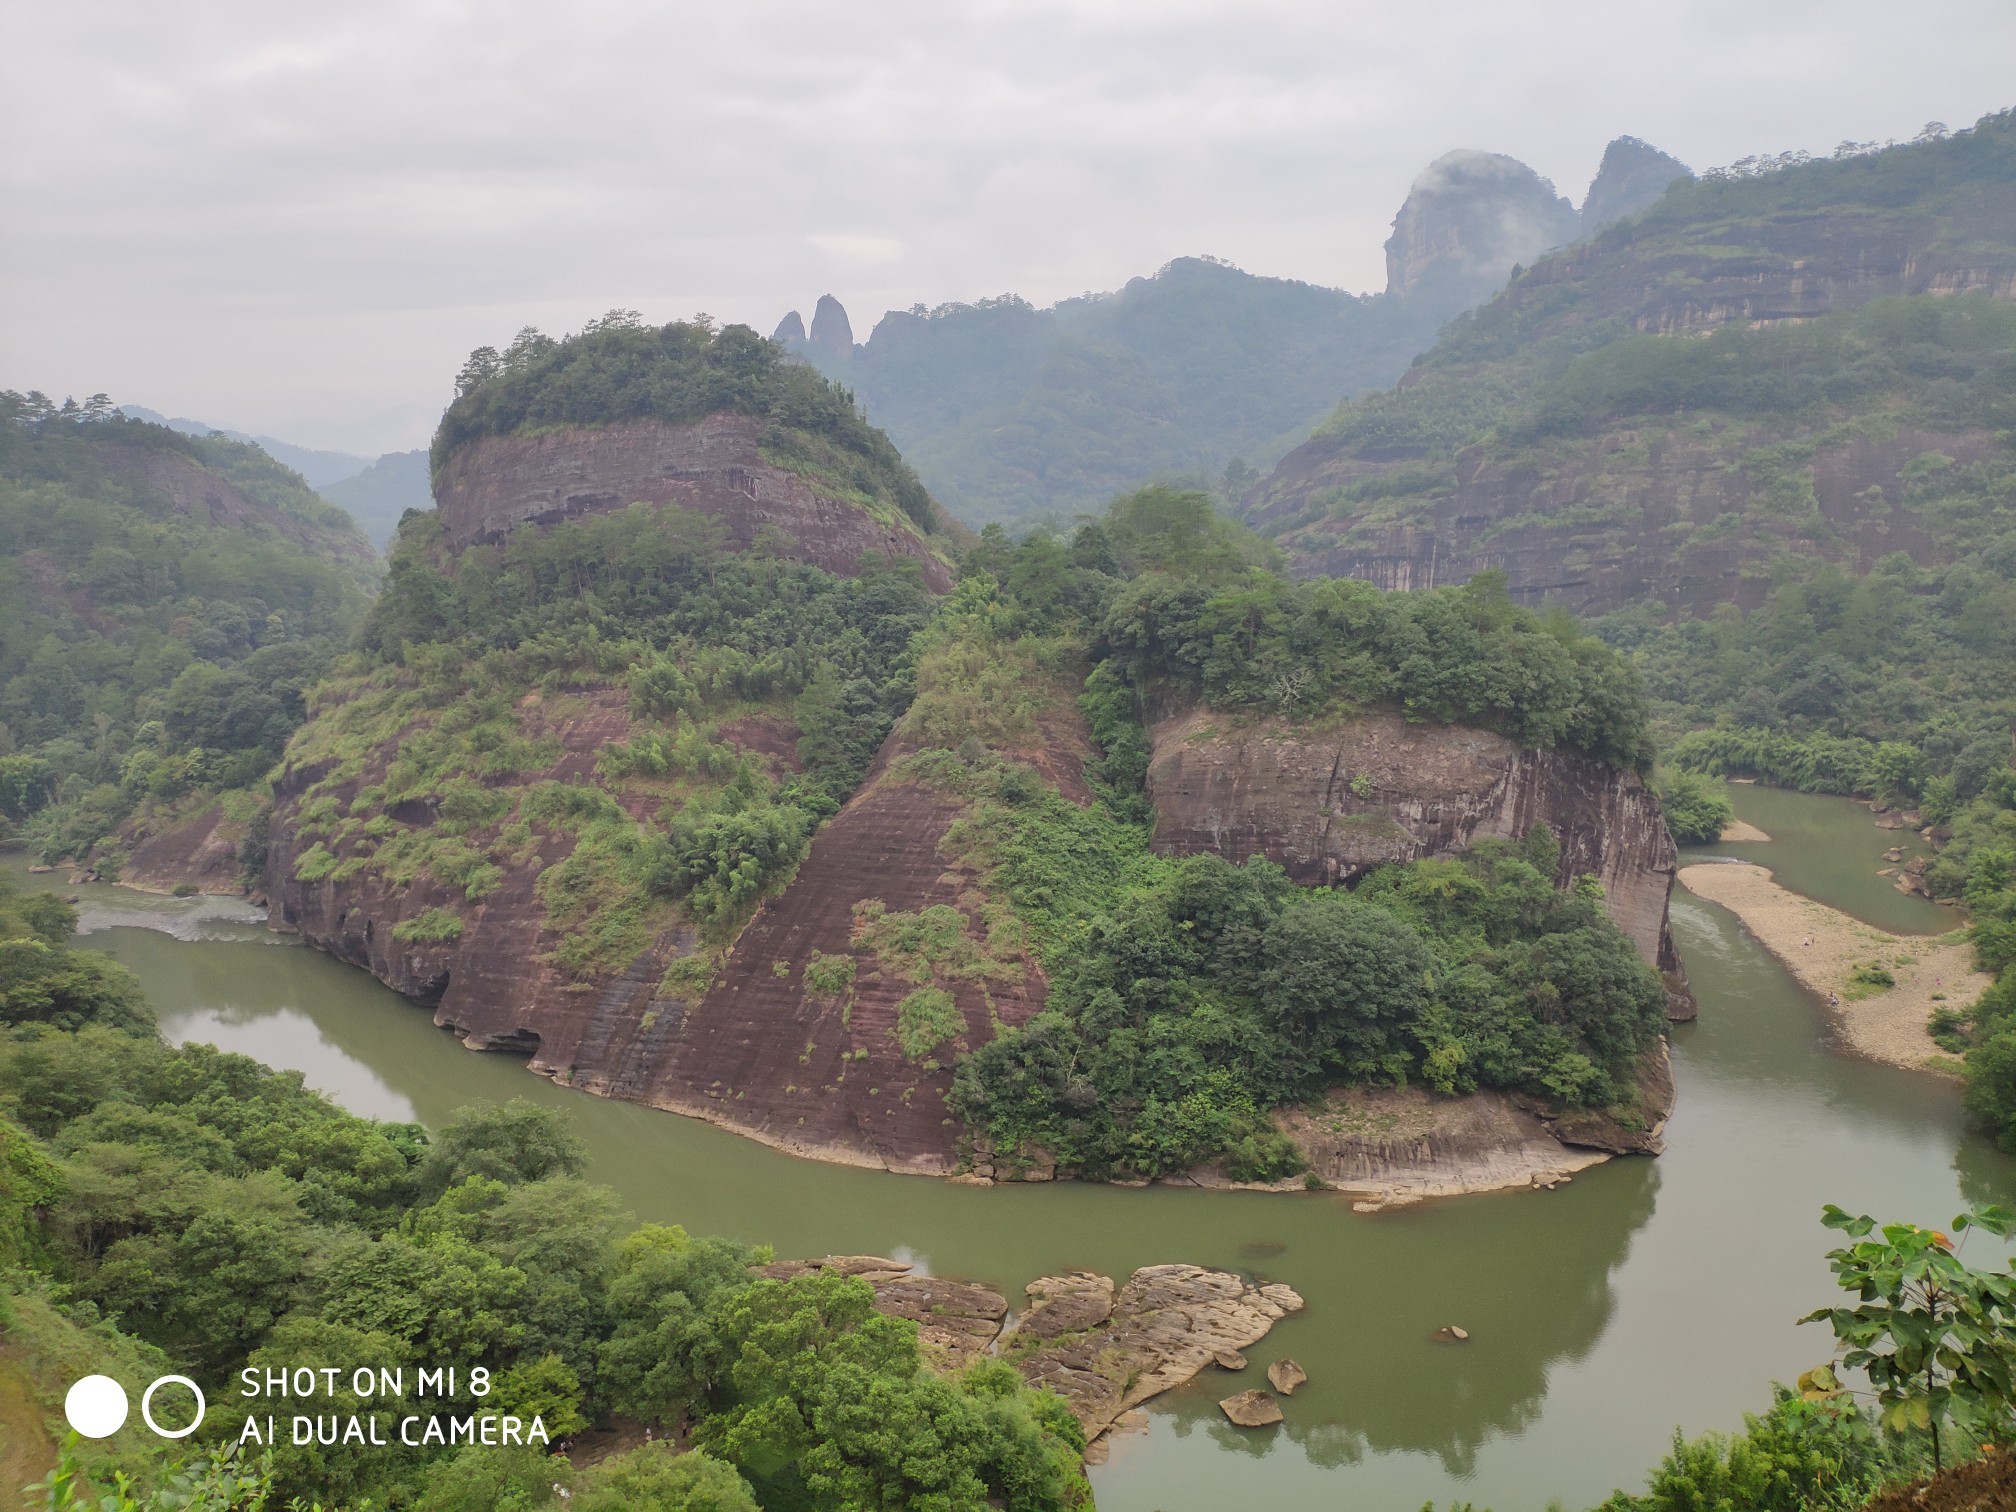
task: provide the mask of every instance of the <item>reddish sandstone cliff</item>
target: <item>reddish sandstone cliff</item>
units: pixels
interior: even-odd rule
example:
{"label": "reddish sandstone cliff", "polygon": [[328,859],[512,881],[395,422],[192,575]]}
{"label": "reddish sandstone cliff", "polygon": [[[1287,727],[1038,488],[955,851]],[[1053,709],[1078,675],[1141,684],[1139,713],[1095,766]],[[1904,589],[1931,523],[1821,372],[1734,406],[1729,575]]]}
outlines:
{"label": "reddish sandstone cliff", "polygon": [[[942,1172],[954,1167],[959,1132],[945,1104],[956,1042],[932,1056],[908,1057],[895,1036],[897,1005],[915,986],[857,939],[863,903],[906,914],[941,904],[961,911],[976,937],[982,932],[975,876],[939,850],[960,805],[893,772],[902,749],[892,737],[864,788],[821,830],[791,883],[760,907],[710,979],[697,980],[678,963],[699,961],[695,931],[666,910],[654,939],[625,968],[585,982],[570,978],[551,960],[558,943],[536,891],[539,874],[565,857],[572,843],[565,834],[542,834],[537,855],[506,866],[501,884],[476,902],[424,879],[401,887],[367,869],[302,881],[298,798],[321,775],[313,767],[289,769],[279,784],[264,882],[275,927],[287,928],[428,1006],[472,1047],[529,1051],[532,1069],[589,1091],[702,1117],[792,1152],[901,1171]],[[1041,1010],[1046,981],[1032,956],[1004,962],[992,980],[950,984],[969,1047]],[[593,696],[589,710],[546,725],[528,715],[526,734],[558,738],[564,753],[545,775],[563,780],[592,768],[597,751],[629,733],[619,693]],[[815,954],[855,959],[854,981],[841,992],[820,992],[805,979]],[[461,920],[459,939],[400,941],[398,926],[434,910]],[[749,751],[791,747],[780,731],[755,721],[720,732]],[[344,791],[377,782],[394,751],[388,747]],[[1083,752],[1056,752],[1048,765],[1076,772]]]}
{"label": "reddish sandstone cliff", "polygon": [[482,437],[455,450],[436,477],[435,492],[448,550],[498,541],[519,525],[542,524],[618,509],[636,502],[675,504],[720,518],[737,544],[747,546],[768,532],[785,554],[839,573],[851,573],[864,551],[916,559],[934,592],[951,587],[950,568],[912,522],[892,508],[880,515],[764,458],[759,442],[763,422],[751,416],[723,412],[684,426],[646,419],[595,427],[564,427],[520,435]]}
{"label": "reddish sandstone cliff", "polygon": [[1410,723],[1388,710],[1310,727],[1270,720],[1238,721],[1198,708],[1155,724],[1150,785],[1156,811],[1154,846],[1168,854],[1213,851],[1235,861],[1264,854],[1304,884],[1348,882],[1383,864],[1457,852],[1485,838],[1515,839],[1544,823],[1561,843],[1560,885],[1586,874],[1599,878],[1611,916],[1669,981],[1669,1010],[1675,1018],[1694,1016],[1666,915],[1677,858],[1656,798],[1637,777],[1569,751],[1524,749],[1505,736],[1458,726]]}

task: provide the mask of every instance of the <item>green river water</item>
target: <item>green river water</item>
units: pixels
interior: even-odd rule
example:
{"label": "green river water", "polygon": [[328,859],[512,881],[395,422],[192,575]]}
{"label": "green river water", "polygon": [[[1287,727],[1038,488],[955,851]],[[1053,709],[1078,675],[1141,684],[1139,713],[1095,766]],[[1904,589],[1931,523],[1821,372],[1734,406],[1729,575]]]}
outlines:
{"label": "green river water", "polygon": [[[975,1188],[798,1161],[699,1122],[556,1088],[505,1056],[467,1053],[424,1012],[353,969],[265,933],[232,903],[177,903],[92,887],[85,896],[90,939],[139,973],[172,1040],[205,1039],[295,1069],[358,1113],[436,1123],[469,1098],[525,1096],[568,1110],[593,1151],[592,1177],[615,1188],[637,1216],[772,1244],[780,1255],[887,1252],[1009,1293],[1043,1272],[1084,1267],[1122,1277],[1139,1264],[1189,1260],[1290,1282],[1309,1303],[1253,1350],[1244,1375],[1216,1371],[1150,1405],[1151,1430],[1119,1441],[1093,1477],[1101,1512],[1211,1512],[1235,1506],[1404,1512],[1461,1498],[1505,1512],[1592,1503],[1620,1484],[1636,1487],[1675,1429],[1731,1428],[1768,1402],[1770,1385],[1828,1357],[1829,1338],[1793,1319],[1830,1298],[1822,1204],[1944,1225],[1965,1201],[2016,1198],[2016,1162],[1965,1131],[1952,1084],[1831,1054],[1821,1009],[1721,910],[1676,891],[1673,921],[1702,1015],[1674,1035],[1679,1100],[1662,1158],[1611,1161],[1557,1190],[1466,1197],[1365,1216],[1329,1194],[1276,1195],[1071,1185]],[[1788,883],[1893,931],[1943,931],[1959,922],[1945,909],[1896,894],[1874,871],[1896,834],[1875,829],[1866,810],[1843,801],[1737,787],[1739,812],[1774,835],[1773,844],[1702,849],[1766,862]],[[1245,1433],[1222,1421],[1216,1399],[1262,1381],[1265,1364],[1291,1354],[1310,1372],[1280,1428]],[[1430,1342],[1445,1322],[1471,1331],[1466,1347]]]}

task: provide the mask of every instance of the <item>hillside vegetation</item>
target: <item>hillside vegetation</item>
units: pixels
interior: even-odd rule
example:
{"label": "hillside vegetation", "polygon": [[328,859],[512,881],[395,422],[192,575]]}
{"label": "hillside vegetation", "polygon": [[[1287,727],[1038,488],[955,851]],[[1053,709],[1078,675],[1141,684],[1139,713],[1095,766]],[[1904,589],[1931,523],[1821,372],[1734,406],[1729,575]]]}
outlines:
{"label": "hillside vegetation", "polygon": [[1302,568],[1420,586],[1500,567],[1517,597],[1600,613],[1648,601],[1701,617],[1723,601],[1755,609],[1770,586],[1830,563],[1857,575],[1898,550],[1934,569],[2008,527],[2011,327],[2008,299],[2016,293],[2016,116],[2002,115],[1943,140],[1677,185],[1646,212],[1528,269],[1490,304],[1454,322],[1395,389],[1346,403],[1244,501],[1243,512]]}
{"label": "hillside vegetation", "polygon": [[943,502],[965,521],[1024,523],[1099,511],[1116,495],[1157,477],[1224,480],[1235,494],[1251,464],[1271,464],[1340,396],[1392,381],[1457,305],[1352,294],[1296,281],[1259,277],[1211,259],[1183,258],[1108,295],[1088,295],[1041,309],[1015,297],[889,313],[849,358],[807,345],[805,356],[854,390]]}
{"label": "hillside vegetation", "polygon": [[[224,792],[251,814],[254,788],[305,716],[305,690],[322,674],[363,613],[377,566],[369,547],[343,513],[258,449],[217,437],[192,437],[120,416],[106,403],[57,407],[37,395],[0,394],[0,823],[47,860],[92,856],[94,846],[127,822],[168,823]],[[225,523],[197,511],[192,491],[208,489],[228,498],[232,513]],[[117,853],[99,852],[101,871],[116,875]]]}
{"label": "hillside vegetation", "polygon": [[[332,1367],[347,1387],[317,1397],[323,1412],[371,1414],[385,1399],[355,1394],[351,1373],[456,1365],[455,1386],[425,1408],[444,1417],[488,1413],[540,1419],[542,1438],[517,1449],[291,1442],[178,1462],[178,1448],[131,1423],[107,1441],[66,1441],[49,1504],[161,1508],[308,1505],[456,1512],[560,1506],[622,1512],[648,1507],[717,1509],[995,1506],[1029,1512],[1089,1507],[1080,1430],[1062,1399],[1027,1388],[1009,1363],[987,1358],[954,1375],[927,1367],[915,1323],[877,1313],[868,1282],[828,1274],[773,1281],[753,1272],[769,1252],[626,1218],[609,1190],[582,1183],[585,1149],[556,1116],[530,1103],[471,1104],[438,1132],[352,1116],[287,1074],[202,1044],[171,1049],[154,1034],[130,975],[68,944],[75,916],[55,897],[0,894],[0,930],[24,921],[54,969],[75,979],[59,1014],[37,1006],[38,986],[9,971],[0,989],[0,1327],[36,1371],[44,1410],[55,1408],[70,1379],[105,1370],[132,1384],[175,1370],[210,1382],[243,1369]],[[579,1473],[552,1452],[559,1442],[616,1415],[661,1437]],[[215,1391],[205,1432],[214,1444],[237,1444],[258,1403]]]}

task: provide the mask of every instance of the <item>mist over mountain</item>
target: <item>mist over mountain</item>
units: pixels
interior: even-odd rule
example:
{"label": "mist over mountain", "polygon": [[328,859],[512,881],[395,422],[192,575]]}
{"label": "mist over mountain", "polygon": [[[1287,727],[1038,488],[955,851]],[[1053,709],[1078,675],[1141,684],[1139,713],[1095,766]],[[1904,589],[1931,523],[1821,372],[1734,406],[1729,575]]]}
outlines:
{"label": "mist over mountain", "polygon": [[317,489],[355,475],[371,465],[371,459],[349,453],[304,447],[269,436],[251,434],[183,417],[169,417],[140,405],[122,405],[121,412],[132,418],[159,425],[184,434],[204,436],[216,433],[235,441],[258,446],[277,461],[294,470],[313,488]]}
{"label": "mist over mountain", "polygon": [[408,510],[428,510],[433,503],[427,450],[423,449],[385,454],[359,472],[317,488],[323,497],[349,512],[380,552],[388,549],[401,517]]}
{"label": "mist over mountain", "polygon": [[1691,170],[1679,160],[1634,136],[1620,136],[1610,143],[1586,194],[1578,216],[1584,235],[1593,234],[1613,222],[1649,209],[1676,181],[1693,177]]}
{"label": "mist over mountain", "polygon": [[1420,297],[1461,308],[1488,298],[1501,284],[1507,271],[1575,238],[1581,223],[1573,204],[1556,193],[1551,183],[1517,160],[1497,153],[1461,149],[1438,158],[1415,181],[1395,220],[1393,235],[1385,245],[1389,296],[1404,299]]}

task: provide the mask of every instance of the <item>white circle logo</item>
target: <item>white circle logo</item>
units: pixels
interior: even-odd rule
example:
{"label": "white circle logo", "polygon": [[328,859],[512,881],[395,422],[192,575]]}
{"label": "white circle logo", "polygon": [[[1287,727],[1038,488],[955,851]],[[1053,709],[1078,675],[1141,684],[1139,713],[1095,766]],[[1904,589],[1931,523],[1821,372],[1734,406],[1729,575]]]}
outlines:
{"label": "white circle logo", "polygon": [[67,1392],[64,1405],[65,1417],[71,1427],[85,1439],[104,1439],[117,1432],[125,1424],[129,1410],[129,1402],[124,1388],[111,1377],[95,1374],[80,1378]]}
{"label": "white circle logo", "polygon": [[[181,1375],[166,1375],[155,1380],[147,1389],[142,1398],[141,1413],[146,1425],[159,1436],[170,1439],[180,1439],[194,1432],[202,1423],[207,1407],[207,1403],[201,1390],[193,1380]],[[172,1430],[162,1427],[153,1419],[150,1409],[152,1399],[160,1387],[169,1384],[178,1384],[187,1387],[195,1396],[196,1408],[194,1418],[184,1427]],[[120,1416],[122,1421],[125,1413],[124,1396],[122,1391],[120,1398]]]}

